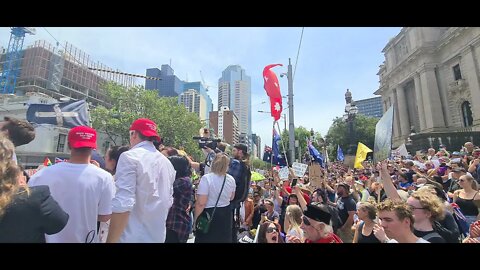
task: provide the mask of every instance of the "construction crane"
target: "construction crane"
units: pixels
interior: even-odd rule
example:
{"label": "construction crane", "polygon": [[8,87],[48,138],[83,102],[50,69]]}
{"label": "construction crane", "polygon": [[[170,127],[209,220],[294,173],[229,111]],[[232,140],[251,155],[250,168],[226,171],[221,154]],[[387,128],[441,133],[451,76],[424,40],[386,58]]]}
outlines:
{"label": "construction crane", "polygon": [[209,87],[212,87],[209,85],[207,85],[205,81],[201,70],[200,69],[200,74],[203,85],[205,86],[205,90],[208,92],[209,91]]}
{"label": "construction crane", "polygon": [[25,35],[26,34],[36,35],[36,29],[32,27],[11,27],[11,34],[8,47],[6,54],[6,59],[4,63],[2,74],[0,78],[0,88],[2,94],[14,94],[15,87],[17,78],[19,74],[19,68],[21,56]]}
{"label": "construction crane", "polygon": [[153,80],[163,80],[160,78],[147,76],[134,74],[117,71],[103,69],[93,68],[92,67],[88,67],[89,70],[98,71],[103,72],[116,74],[128,76],[135,77],[143,78]]}

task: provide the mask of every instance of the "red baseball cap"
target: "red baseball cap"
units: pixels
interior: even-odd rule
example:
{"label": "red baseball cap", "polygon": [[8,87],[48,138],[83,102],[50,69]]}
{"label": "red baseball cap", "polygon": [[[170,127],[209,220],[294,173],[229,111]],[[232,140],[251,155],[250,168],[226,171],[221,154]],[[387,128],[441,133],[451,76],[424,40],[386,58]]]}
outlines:
{"label": "red baseball cap", "polygon": [[147,137],[153,137],[158,141],[160,141],[160,137],[157,132],[157,125],[152,120],[145,118],[141,118],[136,120],[131,124],[130,130],[138,131],[139,132],[143,135]]}
{"label": "red baseball cap", "polygon": [[69,131],[68,137],[68,141],[70,144],[71,148],[82,148],[86,147],[94,149],[98,148],[97,147],[97,142],[96,144],[97,136],[96,130],[90,127],[86,126],[78,126],[73,128]]}

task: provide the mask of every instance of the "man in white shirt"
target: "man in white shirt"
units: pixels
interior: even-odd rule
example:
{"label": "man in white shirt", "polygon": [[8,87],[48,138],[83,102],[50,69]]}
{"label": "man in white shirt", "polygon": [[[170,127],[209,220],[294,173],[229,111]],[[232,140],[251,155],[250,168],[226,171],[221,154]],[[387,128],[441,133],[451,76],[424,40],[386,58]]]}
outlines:
{"label": "man in white shirt", "polygon": [[123,153],[118,160],[115,183],[117,190],[113,203],[113,212],[107,242],[136,242],[147,242],[164,243],[166,234],[166,219],[170,208],[173,202],[173,183],[175,179],[176,172],[170,161],[156,149],[152,141],[159,141],[160,137],[157,133],[157,126],[151,119],[141,118],[133,122],[130,128],[130,141],[131,149]]}
{"label": "man in white shirt", "polygon": [[96,131],[92,128],[85,126],[78,126],[71,129],[68,135],[68,144],[71,151],[71,155],[68,162],[62,162],[45,168],[36,173],[29,181],[29,186],[34,186],[45,185],[49,186],[52,197],[56,200],[64,211],[68,213],[70,217],[66,226],[63,230],[56,234],[52,235],[46,235],[46,241],[49,243],[85,243],[98,242],[97,227],[97,221],[106,222],[109,220],[112,212],[112,201],[115,191],[113,177],[107,172],[90,163],[92,150],[96,148]]}

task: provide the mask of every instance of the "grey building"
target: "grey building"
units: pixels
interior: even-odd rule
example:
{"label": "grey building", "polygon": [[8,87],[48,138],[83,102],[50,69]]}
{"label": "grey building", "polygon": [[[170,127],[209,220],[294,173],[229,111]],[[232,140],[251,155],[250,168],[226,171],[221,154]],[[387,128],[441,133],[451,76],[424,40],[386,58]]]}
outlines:
{"label": "grey building", "polygon": [[381,118],[383,114],[382,99],[381,97],[373,97],[375,98],[371,98],[355,101],[355,105],[356,105],[358,109],[358,113],[366,116],[373,117]]}

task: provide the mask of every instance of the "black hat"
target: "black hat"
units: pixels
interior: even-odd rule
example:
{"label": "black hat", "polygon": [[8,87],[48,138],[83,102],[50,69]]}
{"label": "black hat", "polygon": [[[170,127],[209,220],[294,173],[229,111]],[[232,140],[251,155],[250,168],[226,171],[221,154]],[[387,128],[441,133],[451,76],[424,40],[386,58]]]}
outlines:
{"label": "black hat", "polygon": [[241,151],[245,154],[249,153],[248,152],[248,148],[246,144],[240,143],[238,143],[234,145],[234,149],[235,148],[239,150],[243,150]]}
{"label": "black hat", "polygon": [[303,214],[305,216],[316,221],[326,223],[324,224],[328,224],[330,223],[331,215],[328,210],[327,206],[320,204],[316,204],[318,205],[307,205],[307,210],[304,211]]}

